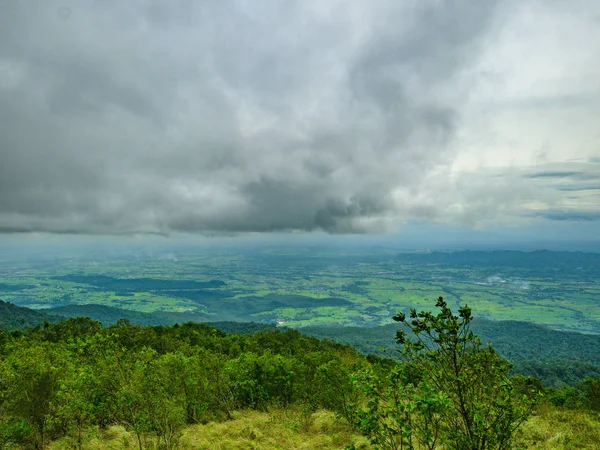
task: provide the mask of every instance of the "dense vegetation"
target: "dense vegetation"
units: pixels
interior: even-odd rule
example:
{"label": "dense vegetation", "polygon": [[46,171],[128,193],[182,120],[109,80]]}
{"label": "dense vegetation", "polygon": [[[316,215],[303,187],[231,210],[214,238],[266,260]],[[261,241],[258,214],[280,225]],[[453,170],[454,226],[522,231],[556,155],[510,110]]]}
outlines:
{"label": "dense vegetation", "polygon": [[[472,330],[487,344],[491,344],[500,355],[513,363],[513,373],[536,377],[550,387],[573,386],[590,377],[600,377],[600,335],[591,335],[553,330],[547,327],[529,323],[510,321],[498,321],[476,318],[471,323]],[[51,314],[20,307],[0,301],[0,328],[7,329],[32,327],[45,321],[56,322],[67,317],[89,317],[106,325],[113,325],[120,319],[124,318],[136,325],[171,325],[188,321],[190,315],[166,312],[156,313],[144,313],[98,305],[71,305],[50,309]],[[304,334],[350,345],[365,355],[374,354],[382,357],[399,358],[393,336],[401,325],[391,324],[377,327],[341,327],[336,325],[304,327],[299,330]],[[228,333],[251,333],[256,331],[277,329],[276,325],[244,322],[215,322],[208,325]],[[196,318],[202,320],[204,315]]]}
{"label": "dense vegetation", "polygon": [[[484,343],[491,344],[500,355],[513,363],[515,373],[538,378],[548,386],[557,388],[566,385],[575,385],[589,377],[600,377],[600,336],[553,330],[547,327],[529,323],[510,321],[493,321],[482,319],[474,319],[471,327]],[[399,323],[378,327],[348,327],[330,326],[304,327],[301,332],[323,339],[329,339],[353,346],[365,354],[376,354],[380,356],[396,357],[393,338],[397,330],[403,328]]]}
{"label": "dense vegetation", "polygon": [[[409,326],[420,341],[398,334],[405,361],[401,363],[372,355],[365,357],[348,346],[304,336],[294,330],[269,330],[248,334],[228,334],[206,325],[193,323],[171,326],[137,326],[124,319],[109,328],[85,317],[52,324],[48,322],[29,330],[0,331],[0,445],[6,448],[45,448],[50,441],[60,442],[59,448],[87,448],[90,430],[106,430],[118,424],[132,438],[138,448],[173,448],[184,443],[189,425],[201,427],[203,423],[241,420],[240,411],[275,414],[287,410],[280,426],[291,417],[318,417],[319,411],[332,411],[346,424],[346,439],[336,445],[360,446],[355,434],[361,432],[377,448],[451,448],[472,449],[511,448],[517,426],[526,418],[543,385],[534,379],[508,376],[511,365],[485,346],[469,331],[470,313],[466,308],[454,317],[445,303],[438,303],[440,314],[411,312]],[[600,386],[599,380],[589,379],[580,386],[546,391],[546,399],[556,406],[581,410],[599,410]],[[445,373],[449,360],[458,362],[453,373]]]}
{"label": "dense vegetation", "polygon": [[226,419],[236,410],[247,409],[266,410],[270,407],[300,404],[312,409],[325,408],[343,413],[354,392],[348,374],[371,364],[349,347],[302,336],[295,331],[258,333],[253,335],[227,335],[205,325],[189,323],[181,326],[138,327],[123,321],[107,329],[89,319],[79,318],[42,326],[23,332],[0,333],[1,364],[0,369],[0,430],[2,442],[42,448],[51,440],[70,433],[80,447],[86,427],[119,424],[136,434],[140,448],[150,445],[150,441],[165,448],[171,448],[177,438],[179,429],[186,424]]}

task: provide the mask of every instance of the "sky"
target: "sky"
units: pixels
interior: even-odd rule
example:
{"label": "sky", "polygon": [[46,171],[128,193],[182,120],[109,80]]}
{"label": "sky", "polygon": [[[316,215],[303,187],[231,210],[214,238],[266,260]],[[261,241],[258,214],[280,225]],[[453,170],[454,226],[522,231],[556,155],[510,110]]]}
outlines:
{"label": "sky", "polygon": [[429,229],[438,237],[476,234],[484,239],[519,239],[600,240],[600,210],[600,3],[596,0],[343,0],[170,0],[4,0],[0,2],[0,233],[6,237],[52,235],[232,235],[298,233],[415,236]]}

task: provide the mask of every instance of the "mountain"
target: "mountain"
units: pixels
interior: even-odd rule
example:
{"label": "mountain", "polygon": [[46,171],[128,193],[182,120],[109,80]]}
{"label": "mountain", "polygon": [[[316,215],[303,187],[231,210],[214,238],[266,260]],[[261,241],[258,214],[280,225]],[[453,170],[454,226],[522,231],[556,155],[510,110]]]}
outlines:
{"label": "mountain", "polygon": [[28,328],[44,323],[45,321],[52,322],[57,322],[64,319],[61,317],[57,316],[40,311],[32,310],[28,308],[17,306],[11,303],[5,302],[0,300],[0,329],[10,330]]}

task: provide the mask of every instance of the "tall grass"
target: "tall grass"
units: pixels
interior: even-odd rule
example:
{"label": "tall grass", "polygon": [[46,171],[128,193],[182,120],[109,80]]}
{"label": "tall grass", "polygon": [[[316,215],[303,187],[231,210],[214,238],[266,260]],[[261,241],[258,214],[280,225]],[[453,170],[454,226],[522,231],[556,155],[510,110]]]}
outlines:
{"label": "tall grass", "polygon": [[575,449],[600,450],[600,414],[596,412],[580,410],[568,410],[541,404],[536,414],[523,424],[522,429],[518,432],[517,439],[520,448],[539,450],[560,450]]}
{"label": "tall grass", "polygon": [[[318,450],[341,449],[348,445],[353,445],[357,449],[371,449],[366,440],[350,428],[344,421],[328,411],[307,412],[300,409],[276,409],[269,412],[245,411],[233,413],[233,420],[194,425],[184,428],[178,440],[177,449],[220,450],[245,449],[249,450],[314,449]],[[537,450],[569,450],[573,449],[600,450],[600,414],[589,411],[577,410],[568,410],[547,405],[541,405],[533,416],[522,426],[517,435],[517,448]],[[105,450],[138,449],[135,436],[121,427],[114,426],[102,431],[91,429],[86,432],[84,448],[88,450]],[[49,450],[61,450],[75,447],[74,438],[64,438],[50,445]],[[156,440],[151,436],[146,436],[144,449],[156,449]]]}
{"label": "tall grass", "polygon": [[[245,449],[277,450],[282,449],[341,449],[348,445],[353,445],[358,449],[368,449],[367,440],[355,432],[341,419],[336,417],[332,412],[321,410],[313,413],[294,409],[274,410],[268,413],[253,411],[234,412],[232,420],[221,422],[210,422],[206,424],[199,424],[186,427],[179,437],[176,448],[181,450],[194,449],[216,450]],[[89,430],[86,435],[83,449],[96,450],[138,449],[138,445],[135,436],[121,427],[115,426],[101,432],[97,430]],[[68,448],[76,448],[74,438],[64,438],[50,445],[50,450],[60,450]],[[150,436],[146,436],[144,449],[157,449],[156,440]]]}

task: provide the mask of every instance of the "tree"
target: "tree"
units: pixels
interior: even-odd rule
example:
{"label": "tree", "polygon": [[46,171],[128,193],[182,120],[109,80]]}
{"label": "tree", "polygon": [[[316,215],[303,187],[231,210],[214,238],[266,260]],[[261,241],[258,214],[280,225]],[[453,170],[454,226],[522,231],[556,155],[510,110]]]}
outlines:
{"label": "tree", "polygon": [[585,394],[587,402],[587,406],[591,409],[595,411],[600,411],[600,378],[595,378],[587,377],[582,384],[583,390]]}
{"label": "tree", "polygon": [[44,343],[36,345],[15,345],[5,363],[5,370],[3,370],[1,383],[4,387],[4,406],[8,414],[20,421],[26,426],[24,430],[33,447],[37,449],[45,448],[49,438],[49,431],[56,417],[56,397],[60,383],[64,377],[65,357],[61,349]]}
{"label": "tree", "polygon": [[95,416],[96,406],[94,403],[94,397],[97,391],[97,383],[93,368],[86,364],[70,364],[68,375],[59,386],[56,397],[57,399],[57,413],[58,417],[75,428],[76,434],[76,449],[83,449],[83,433],[86,427],[93,423]]}
{"label": "tree", "polygon": [[445,416],[451,406],[447,397],[435,390],[425,382],[414,383],[410,381],[413,377],[406,365],[398,364],[387,374],[381,377],[372,371],[365,371],[355,376],[355,382],[362,390],[367,400],[364,407],[349,406],[351,419],[357,428],[379,449],[397,450],[410,449],[435,449],[439,442]]}
{"label": "tree", "polygon": [[[485,347],[469,328],[472,318],[470,307],[460,307],[458,316],[454,315],[441,296],[435,305],[441,311],[436,315],[427,311],[418,312],[411,308],[408,320],[402,312],[394,316],[394,320],[404,324],[405,328],[397,330],[396,341],[403,347],[400,351],[404,359],[403,367],[393,371],[384,383],[372,374],[363,385],[370,396],[367,409],[358,408],[355,416],[360,428],[375,444],[387,449],[435,448],[441,444],[445,449],[466,450],[511,449],[514,432],[528,416],[535,401],[535,392],[515,393],[509,376],[511,365],[500,357],[491,347]],[[408,332],[414,336],[409,339]]]}

